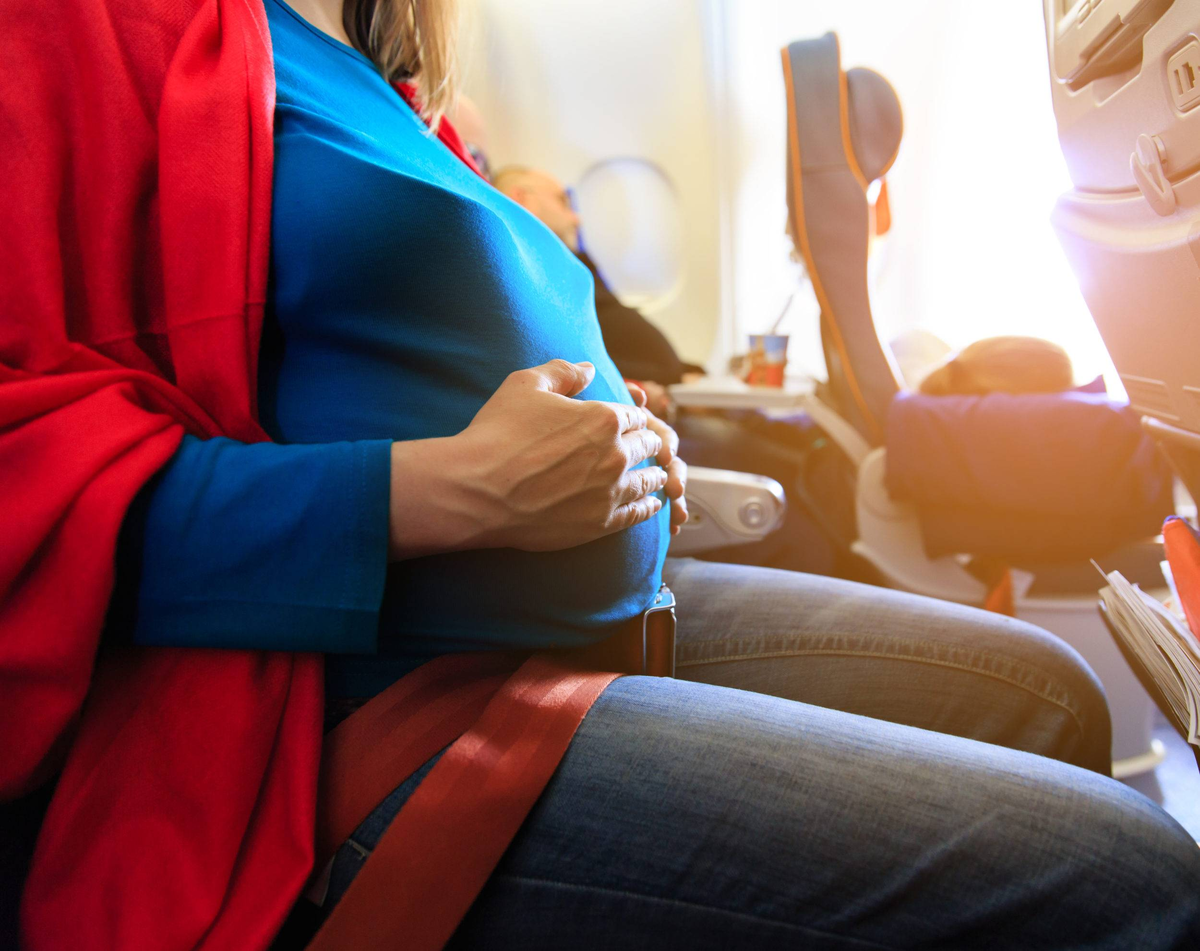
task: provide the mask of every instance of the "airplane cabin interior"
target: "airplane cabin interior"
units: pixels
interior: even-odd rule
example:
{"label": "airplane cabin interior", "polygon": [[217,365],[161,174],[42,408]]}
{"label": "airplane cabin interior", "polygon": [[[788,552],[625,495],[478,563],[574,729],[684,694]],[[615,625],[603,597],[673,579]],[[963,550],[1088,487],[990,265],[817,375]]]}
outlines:
{"label": "airplane cabin interior", "polygon": [[5,200],[0,288],[0,733],[0,946],[31,949],[650,948],[1200,948],[1200,375],[1200,60],[1198,0],[1043,0],[1001,5],[935,0],[606,0],[97,0],[85,10],[0,10],[0,122]]}

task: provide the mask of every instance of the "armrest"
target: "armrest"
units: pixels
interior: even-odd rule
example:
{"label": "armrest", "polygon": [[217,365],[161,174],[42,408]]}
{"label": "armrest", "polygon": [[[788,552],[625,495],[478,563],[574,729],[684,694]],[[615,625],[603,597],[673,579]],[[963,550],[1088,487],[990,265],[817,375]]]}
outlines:
{"label": "armrest", "polygon": [[690,517],[678,536],[671,540],[670,555],[686,555],[760,540],[780,527],[787,509],[783,487],[773,479],[753,474],[701,467],[689,467],[686,498]]}

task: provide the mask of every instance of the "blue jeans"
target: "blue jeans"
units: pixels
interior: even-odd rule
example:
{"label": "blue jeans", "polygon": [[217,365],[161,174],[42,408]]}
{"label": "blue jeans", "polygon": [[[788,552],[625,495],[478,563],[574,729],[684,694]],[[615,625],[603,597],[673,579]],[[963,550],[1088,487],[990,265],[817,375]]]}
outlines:
{"label": "blue jeans", "polygon": [[[1106,777],[1109,729],[1105,700],[1097,680],[1069,647],[1029,625],[961,607],[839,581],[765,569],[682,560],[669,562],[665,577],[679,598],[678,680],[627,677],[614,682],[589,713],[552,781],[452,941],[452,948],[699,949],[800,947],[815,949],[1159,949],[1200,947],[1200,849],[1175,822],[1147,799]],[[430,764],[387,798],[335,857],[326,908],[335,903]]]}

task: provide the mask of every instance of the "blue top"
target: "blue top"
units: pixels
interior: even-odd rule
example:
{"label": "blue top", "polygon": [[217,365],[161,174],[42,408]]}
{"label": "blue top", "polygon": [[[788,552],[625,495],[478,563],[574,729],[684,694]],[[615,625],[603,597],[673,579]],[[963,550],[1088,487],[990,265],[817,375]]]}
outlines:
{"label": "blue top", "polygon": [[326,679],[333,695],[370,695],[431,655],[466,649],[580,644],[597,638],[644,609],[658,588],[668,537],[668,509],[642,525],[570,550],[546,553],[480,549],[386,565],[390,441],[452,435],[462,430],[509,372],[557,358],[595,363],[596,379],[579,398],[629,402],[628,392],[603,345],[595,314],[591,275],[547,227],[474,174],[433,135],[363,55],[310,26],[280,0],[266,0],[277,82],[272,250],[272,293],[259,368],[262,424],[279,444],[253,445],[189,438],[135,506],[121,551],[126,579],[140,564],[133,628],[138,643],[314,649],[330,653]]}

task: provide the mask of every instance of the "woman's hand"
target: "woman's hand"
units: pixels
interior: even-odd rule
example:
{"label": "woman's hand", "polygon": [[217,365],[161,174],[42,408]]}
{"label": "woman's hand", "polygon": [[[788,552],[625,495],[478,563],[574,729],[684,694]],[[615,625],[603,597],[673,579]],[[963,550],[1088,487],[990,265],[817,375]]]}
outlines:
{"label": "woman's hand", "polygon": [[[680,534],[682,525],[688,521],[686,498],[687,464],[677,455],[679,440],[676,431],[648,410],[648,428],[660,436],[663,445],[655,460],[667,471],[666,495],[671,502],[670,520],[672,536]],[[648,397],[643,385],[626,380],[629,391],[638,407],[646,408]]]}
{"label": "woman's hand", "polygon": [[594,366],[557,360],[511,374],[461,433],[453,437],[393,443],[390,521],[392,558],[398,559],[454,550],[495,547],[543,550],[567,549],[653,518],[663,504],[653,493],[672,484],[664,463],[630,472],[636,465],[663,452],[667,438],[644,409],[623,404],[570,399],[592,382]]}
{"label": "woman's hand", "polygon": [[669,418],[672,400],[666,387],[654,381],[642,380],[637,382],[646,394],[646,402],[645,407],[652,413],[662,419]]}

